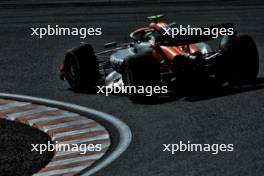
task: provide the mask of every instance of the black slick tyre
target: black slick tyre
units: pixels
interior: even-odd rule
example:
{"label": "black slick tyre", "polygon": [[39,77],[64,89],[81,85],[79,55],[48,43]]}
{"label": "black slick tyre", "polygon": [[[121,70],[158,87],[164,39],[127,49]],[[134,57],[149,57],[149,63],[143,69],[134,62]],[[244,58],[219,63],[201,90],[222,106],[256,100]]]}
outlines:
{"label": "black slick tyre", "polygon": [[83,44],[79,46],[68,51],[66,54],[64,62],[65,68],[65,77],[71,87],[74,91],[82,91],[91,90],[96,87],[97,83],[100,78],[98,62],[93,49],[91,45],[87,44]]}
{"label": "black slick tyre", "polygon": [[228,47],[226,55],[227,57],[226,61],[227,69],[228,80],[230,84],[235,85],[249,84],[253,84],[256,80],[259,70],[259,58],[258,53],[255,42],[254,41],[250,36],[246,35],[237,35],[232,42],[232,44]]}

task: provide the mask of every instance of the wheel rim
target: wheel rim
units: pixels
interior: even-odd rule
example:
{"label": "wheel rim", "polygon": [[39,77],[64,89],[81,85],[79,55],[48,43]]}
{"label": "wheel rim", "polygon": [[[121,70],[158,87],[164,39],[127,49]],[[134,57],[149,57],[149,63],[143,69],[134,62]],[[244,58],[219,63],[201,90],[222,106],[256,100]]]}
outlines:
{"label": "wheel rim", "polygon": [[65,72],[66,70],[67,79],[69,82],[73,87],[77,86],[80,79],[79,68],[78,64],[73,56],[69,56],[65,61],[65,69],[66,67]]}
{"label": "wheel rim", "polygon": [[72,80],[76,80],[77,78],[77,73],[78,75],[77,70],[76,64],[71,64],[70,67],[69,76]]}
{"label": "wheel rim", "polygon": [[128,69],[124,71],[126,72],[124,73],[125,77],[125,81],[127,85],[128,86],[132,86],[132,82],[131,75]]}

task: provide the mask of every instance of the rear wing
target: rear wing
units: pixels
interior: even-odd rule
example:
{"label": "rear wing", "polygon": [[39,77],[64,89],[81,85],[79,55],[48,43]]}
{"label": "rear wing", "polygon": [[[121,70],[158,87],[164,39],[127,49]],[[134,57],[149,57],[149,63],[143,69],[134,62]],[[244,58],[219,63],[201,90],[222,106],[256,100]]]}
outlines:
{"label": "rear wing", "polygon": [[[215,33],[214,35],[178,35],[173,38],[169,35],[162,35],[157,37],[155,41],[156,46],[157,45],[170,46],[176,46],[185,45],[202,42],[207,41],[214,39],[216,39],[212,37],[215,37]],[[201,27],[202,31],[210,29],[211,30],[215,28],[221,29],[219,28],[225,28],[226,30],[230,28],[234,28],[234,24],[230,23],[223,23],[225,24],[214,25],[206,27]],[[235,30],[234,33],[235,35]],[[218,36],[219,38],[219,35]]]}

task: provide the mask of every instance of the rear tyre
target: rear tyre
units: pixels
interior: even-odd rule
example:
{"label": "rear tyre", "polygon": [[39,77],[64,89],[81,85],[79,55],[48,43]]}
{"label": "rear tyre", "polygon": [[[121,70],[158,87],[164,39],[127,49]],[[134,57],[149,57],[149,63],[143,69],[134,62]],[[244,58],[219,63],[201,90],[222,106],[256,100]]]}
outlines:
{"label": "rear tyre", "polygon": [[[157,95],[154,90],[155,86],[160,86],[160,73],[159,66],[155,59],[149,54],[139,54],[141,55],[136,55],[130,56],[124,60],[122,67],[122,78],[125,86],[132,90],[137,90],[134,92],[135,91],[128,92],[128,94],[129,98],[133,101],[148,101],[157,100]],[[144,90],[142,91],[139,90]]]}
{"label": "rear tyre", "polygon": [[258,53],[255,42],[254,41],[250,36],[246,35],[239,35],[234,38],[234,39],[231,44],[228,48],[226,52],[227,60],[226,59],[227,65],[227,69],[228,79],[229,83],[233,85],[250,84],[254,83],[258,74],[259,70],[259,58]]}
{"label": "rear tyre", "polygon": [[97,59],[94,53],[94,51],[91,45],[87,44],[82,44],[82,45],[72,49],[67,52],[65,58],[64,65],[65,63],[65,77],[71,87],[74,91],[82,91],[91,90],[95,88],[99,79],[100,79],[99,68]]}

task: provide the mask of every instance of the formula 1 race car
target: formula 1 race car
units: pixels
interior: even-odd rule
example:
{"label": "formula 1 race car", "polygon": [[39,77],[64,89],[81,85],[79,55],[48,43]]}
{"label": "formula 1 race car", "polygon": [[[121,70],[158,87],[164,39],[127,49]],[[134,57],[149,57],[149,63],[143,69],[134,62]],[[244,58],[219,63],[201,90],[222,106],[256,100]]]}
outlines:
{"label": "formula 1 race car", "polygon": [[[173,37],[166,35],[164,31],[171,31],[176,25],[176,23],[167,24],[161,20],[162,15],[148,17],[152,21],[149,26],[137,29],[130,34],[131,42],[120,44],[113,42],[105,44],[106,51],[95,53],[93,47],[87,43],[81,43],[81,45],[69,50],[60,66],[60,76],[63,80],[67,80],[73,90],[77,91],[84,90],[93,90],[98,86],[136,86],[155,86],[166,85],[169,89],[173,89],[182,83],[195,81],[205,78],[214,78],[219,85],[226,83],[233,85],[250,84],[255,82],[259,69],[259,61],[258,52],[255,43],[251,37],[247,35],[238,35],[236,31],[231,35],[226,35],[222,36],[219,46],[214,51],[210,45],[204,42],[214,39],[212,35],[180,35]],[[145,93],[129,92],[128,95],[132,100],[136,100],[144,98],[148,98]],[[230,22],[225,24],[215,25],[206,27],[206,29],[221,28],[229,29],[235,27]],[[156,97],[155,93],[148,97]]]}

